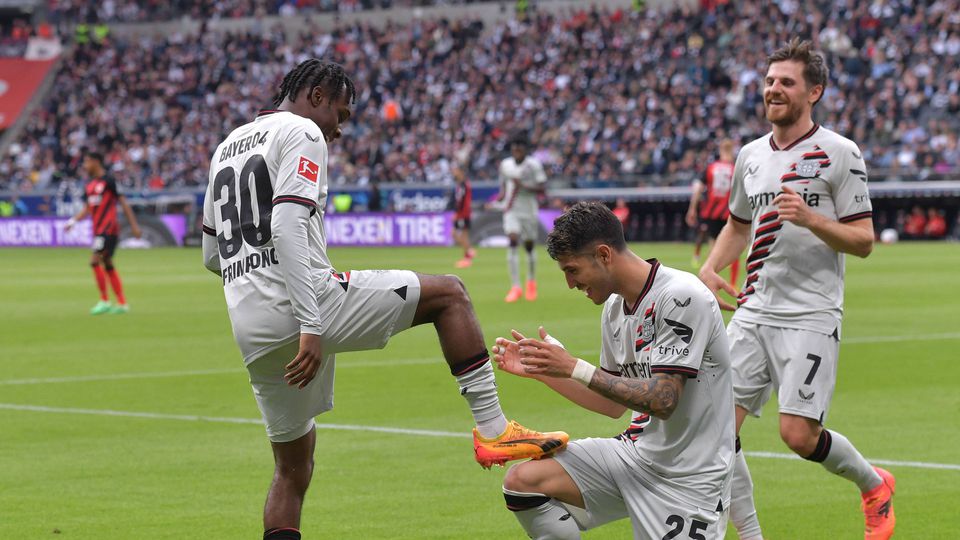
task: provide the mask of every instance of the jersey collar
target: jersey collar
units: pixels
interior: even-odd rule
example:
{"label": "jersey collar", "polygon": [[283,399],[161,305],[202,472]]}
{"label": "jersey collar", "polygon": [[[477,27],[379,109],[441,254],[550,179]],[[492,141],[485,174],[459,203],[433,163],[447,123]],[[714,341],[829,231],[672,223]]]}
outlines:
{"label": "jersey collar", "polygon": [[818,124],[814,124],[812,128],[809,131],[787,146],[783,148],[778,147],[774,140],[772,132],[769,139],[770,146],[773,151],[785,151],[793,149],[797,145],[801,142],[809,138],[818,130],[820,126]]}
{"label": "jersey collar", "polygon": [[652,266],[639,297],[630,309],[627,308],[626,300],[623,301],[623,309],[625,315],[631,315],[635,314],[645,297],[651,289],[660,265],[659,261],[655,258],[647,259],[646,262],[650,263]]}
{"label": "jersey collar", "polygon": [[257,113],[257,118],[258,118],[276,113],[281,112],[283,111],[272,109],[262,109]]}

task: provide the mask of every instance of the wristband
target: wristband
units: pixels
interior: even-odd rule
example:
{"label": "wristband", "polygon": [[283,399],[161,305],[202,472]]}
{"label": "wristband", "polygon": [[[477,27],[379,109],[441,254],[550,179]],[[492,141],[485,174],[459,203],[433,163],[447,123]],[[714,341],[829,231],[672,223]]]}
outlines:
{"label": "wristband", "polygon": [[67,227],[71,227],[76,224],[77,220],[76,221],[75,217],[72,217],[67,220],[66,225]]}
{"label": "wristband", "polygon": [[577,363],[570,377],[586,386],[590,384],[597,367],[590,363],[578,358]]}

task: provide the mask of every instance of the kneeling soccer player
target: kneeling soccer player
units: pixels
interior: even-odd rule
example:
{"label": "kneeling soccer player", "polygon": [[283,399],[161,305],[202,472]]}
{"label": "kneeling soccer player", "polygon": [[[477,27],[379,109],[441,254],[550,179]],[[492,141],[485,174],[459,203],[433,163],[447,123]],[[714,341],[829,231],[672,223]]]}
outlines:
{"label": "kneeling soccer player", "polygon": [[540,381],[585,409],[617,418],[631,408],[632,424],[618,437],[578,439],[550,458],[522,463],[509,469],[503,484],[505,501],[529,536],[536,539],[577,539],[582,531],[622,518],[630,518],[636,539],[687,538],[706,540],[724,537],[734,454],[734,411],[728,346],[720,309],[711,291],[693,275],[663,266],[655,259],[643,260],[626,247],[620,221],[601,203],[578,203],[557,219],[546,248],[564,273],[569,287],[580,289],[596,304],[602,304],[600,369],[573,356],[541,327],[539,339],[528,339],[513,330],[514,342],[500,337],[492,352],[501,370]]}

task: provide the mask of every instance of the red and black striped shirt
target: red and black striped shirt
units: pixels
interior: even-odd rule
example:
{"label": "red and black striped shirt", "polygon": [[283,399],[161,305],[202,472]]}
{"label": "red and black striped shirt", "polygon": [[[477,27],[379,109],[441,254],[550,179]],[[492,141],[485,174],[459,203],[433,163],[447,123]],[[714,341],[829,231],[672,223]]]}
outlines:
{"label": "red and black striped shirt", "polygon": [[86,202],[93,221],[93,229],[94,235],[119,235],[119,225],[117,217],[117,206],[119,195],[114,179],[104,177],[90,180],[85,187]]}

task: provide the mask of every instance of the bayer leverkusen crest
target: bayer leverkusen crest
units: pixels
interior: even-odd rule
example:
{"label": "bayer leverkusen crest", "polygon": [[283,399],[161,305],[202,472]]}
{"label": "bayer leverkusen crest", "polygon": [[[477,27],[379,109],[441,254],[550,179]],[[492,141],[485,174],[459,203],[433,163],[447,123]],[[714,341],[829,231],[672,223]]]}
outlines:
{"label": "bayer leverkusen crest", "polygon": [[806,178],[815,178],[819,173],[821,168],[819,161],[809,160],[799,162],[796,166],[796,174],[801,177]]}

